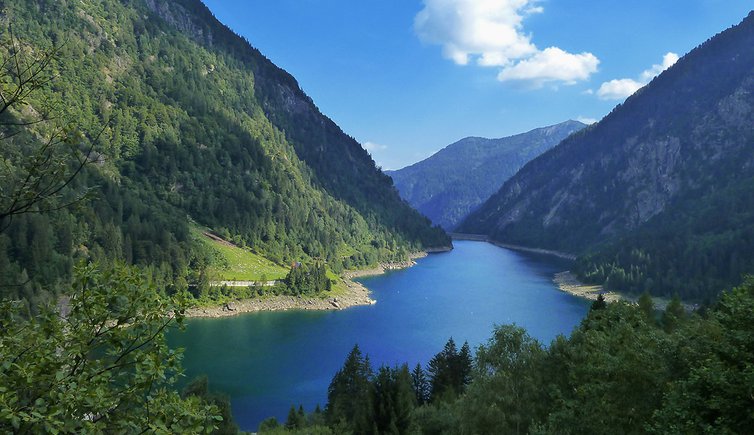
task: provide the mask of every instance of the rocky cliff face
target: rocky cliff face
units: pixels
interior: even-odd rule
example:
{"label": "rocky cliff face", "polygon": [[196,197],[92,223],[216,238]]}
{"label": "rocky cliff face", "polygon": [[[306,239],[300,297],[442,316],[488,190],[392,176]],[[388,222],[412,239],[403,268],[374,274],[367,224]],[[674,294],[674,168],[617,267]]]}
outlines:
{"label": "rocky cliff face", "polygon": [[502,184],[527,162],[556,145],[567,136],[586,126],[578,121],[567,121],[556,125],[541,128],[517,135],[498,139],[489,139],[477,137],[468,137],[450,145],[425,160],[397,171],[387,172],[392,178],[402,197],[423,214],[447,230],[451,230],[467,215],[481,204],[502,186]]}
{"label": "rocky cliff face", "polygon": [[461,231],[483,233],[505,242],[580,252],[637,229],[655,217],[670,210],[678,203],[727,186],[753,174],[754,114],[752,107],[754,100],[754,18],[750,16],[740,24],[718,35],[694,50],[630,98],[599,123],[571,136],[556,147],[528,164],[461,225]]}

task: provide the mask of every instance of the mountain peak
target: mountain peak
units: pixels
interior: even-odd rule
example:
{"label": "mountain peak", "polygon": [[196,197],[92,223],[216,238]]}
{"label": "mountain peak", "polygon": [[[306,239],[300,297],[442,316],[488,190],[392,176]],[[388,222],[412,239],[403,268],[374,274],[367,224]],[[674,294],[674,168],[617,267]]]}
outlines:
{"label": "mountain peak", "polygon": [[400,170],[389,173],[403,198],[434,222],[449,231],[468,214],[499,188],[505,180],[515,173],[526,162],[555,145],[566,136],[586,126],[576,121],[567,121],[562,123],[503,138],[491,139],[480,137],[467,137],[445,147],[430,157]]}

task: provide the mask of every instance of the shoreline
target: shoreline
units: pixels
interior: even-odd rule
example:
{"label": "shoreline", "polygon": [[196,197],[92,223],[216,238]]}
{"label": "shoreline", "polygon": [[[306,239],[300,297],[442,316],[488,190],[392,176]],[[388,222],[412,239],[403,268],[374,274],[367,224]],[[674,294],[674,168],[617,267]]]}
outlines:
{"label": "shoreline", "polygon": [[319,311],[340,310],[356,306],[374,305],[377,301],[371,298],[371,291],[361,283],[353,280],[355,278],[380,275],[388,271],[404,269],[414,266],[417,259],[423,258],[432,253],[446,252],[452,250],[452,246],[441,248],[430,248],[424,251],[409,254],[409,259],[404,261],[379,263],[377,267],[369,269],[351,270],[343,272],[341,276],[347,288],[346,295],[318,297],[276,296],[268,296],[249,299],[236,300],[221,305],[205,307],[193,307],[186,310],[185,314],[186,318],[211,318],[228,317],[242,314],[266,311],[311,310]]}
{"label": "shoreline", "polygon": [[593,301],[597,300],[598,296],[602,294],[606,302],[611,303],[626,299],[618,293],[610,291],[605,291],[601,285],[588,285],[581,282],[574,274],[569,271],[554,273],[553,281],[560,290],[574,296]]}
{"label": "shoreline", "polygon": [[569,260],[574,260],[578,257],[576,255],[560,251],[552,250],[541,248],[535,248],[505,243],[494,240],[485,235],[475,234],[453,233],[449,233],[452,239],[457,240],[480,241],[489,243],[502,248],[507,249],[537,254],[550,255]]}

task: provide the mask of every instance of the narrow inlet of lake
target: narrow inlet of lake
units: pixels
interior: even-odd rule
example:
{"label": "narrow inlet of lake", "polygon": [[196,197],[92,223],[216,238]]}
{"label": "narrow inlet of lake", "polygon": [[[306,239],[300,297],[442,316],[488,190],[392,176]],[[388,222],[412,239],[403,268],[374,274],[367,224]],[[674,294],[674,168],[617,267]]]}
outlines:
{"label": "narrow inlet of lake", "polygon": [[168,337],[171,346],[185,348],[183,364],[188,380],[202,373],[208,375],[211,388],[227,394],[231,399],[234,417],[243,430],[256,430],[263,419],[273,416],[283,423],[291,406],[302,404],[308,413],[318,404],[325,406],[328,385],[355,343],[370,357],[373,367],[408,363],[411,369],[419,362],[424,366],[452,336],[459,347],[466,340],[473,348],[487,341],[495,324],[514,324],[526,328],[530,335],[547,344],[559,334],[569,334],[588,311],[589,303],[558,290],[552,281],[554,273],[568,269],[570,263],[553,257],[511,251],[484,242],[454,241],[454,251],[431,255],[418,261],[415,267],[359,280],[371,290],[375,305],[323,312],[300,311],[255,313],[216,319],[189,319],[185,332],[171,332]]}

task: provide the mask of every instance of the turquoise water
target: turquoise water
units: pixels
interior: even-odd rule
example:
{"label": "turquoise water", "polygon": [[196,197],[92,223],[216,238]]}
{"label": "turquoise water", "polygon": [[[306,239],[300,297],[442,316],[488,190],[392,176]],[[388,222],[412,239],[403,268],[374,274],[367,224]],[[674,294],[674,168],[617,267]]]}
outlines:
{"label": "turquoise water", "polygon": [[588,310],[588,303],[557,290],[552,281],[553,273],[567,269],[568,263],[549,257],[518,253],[482,242],[456,241],[454,251],[430,255],[411,268],[361,280],[373,293],[376,305],[326,312],[267,312],[217,319],[191,319],[185,332],[169,334],[170,344],[185,348],[184,365],[188,379],[203,373],[208,375],[211,387],[230,395],[235,418],[243,430],[255,430],[264,418],[274,416],[284,422],[291,404],[302,405],[310,412],[318,403],[325,406],[328,384],[355,343],[370,356],[373,366],[409,363],[413,367],[418,361],[423,365],[440,350],[451,335],[459,345],[467,340],[473,348],[487,340],[494,325],[513,323],[526,328],[532,336],[546,343],[559,334],[568,334],[579,322]]}

